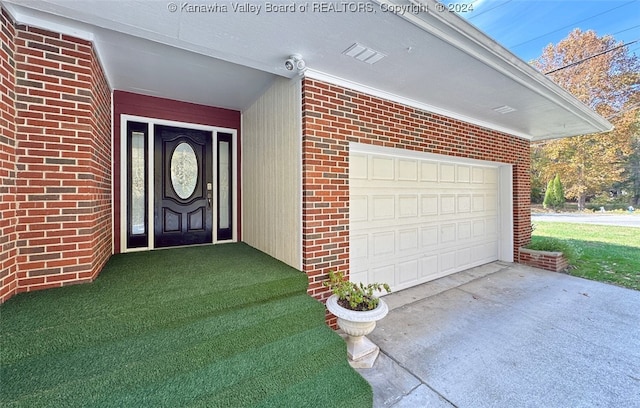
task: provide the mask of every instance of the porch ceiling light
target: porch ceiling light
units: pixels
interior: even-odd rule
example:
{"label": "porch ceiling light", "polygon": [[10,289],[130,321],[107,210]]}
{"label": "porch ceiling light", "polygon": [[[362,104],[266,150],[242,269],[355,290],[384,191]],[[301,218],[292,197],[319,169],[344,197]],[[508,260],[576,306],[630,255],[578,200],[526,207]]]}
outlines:
{"label": "porch ceiling light", "polygon": [[503,106],[497,107],[493,109],[494,111],[499,113],[501,114],[505,114],[510,113],[516,111],[516,109],[507,105],[505,105]]}
{"label": "porch ceiling light", "polygon": [[386,55],[365,46],[358,43],[355,43],[352,45],[343,52],[343,54],[354,58],[358,60],[369,64],[373,64],[379,61],[386,56]]}
{"label": "porch ceiling light", "polygon": [[297,54],[293,54],[286,60],[284,64],[285,68],[289,71],[298,71],[300,74],[304,72],[306,68],[306,64],[301,55]]}

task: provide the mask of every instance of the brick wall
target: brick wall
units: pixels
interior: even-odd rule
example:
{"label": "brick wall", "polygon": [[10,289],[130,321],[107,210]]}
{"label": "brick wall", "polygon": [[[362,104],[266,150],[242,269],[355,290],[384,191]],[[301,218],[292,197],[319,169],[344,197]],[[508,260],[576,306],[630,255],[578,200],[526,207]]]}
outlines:
{"label": "brick wall", "polygon": [[0,133],[0,304],[15,293],[17,285],[16,276],[16,224],[15,177],[16,173],[15,164],[15,125],[14,90],[15,86],[14,67],[14,40],[15,30],[4,10],[0,10]]}
{"label": "brick wall", "polygon": [[559,272],[567,270],[569,266],[568,260],[564,256],[562,252],[541,251],[524,248],[519,248],[518,262],[524,264],[534,267],[552,271]]}
{"label": "brick wall", "polygon": [[16,292],[21,292],[89,281],[95,277],[111,254],[111,166],[110,162],[111,108],[110,88],[90,42],[28,26],[15,26],[5,19],[2,32],[14,30],[14,50],[15,128],[16,210],[15,263]]}
{"label": "brick wall", "polygon": [[[523,139],[344,88],[307,78],[303,82],[303,269],[309,278],[308,293],[323,302],[331,293],[321,285],[330,269],[349,272],[349,196],[348,173],[349,142],[354,142],[475,159],[513,164],[514,227],[514,259],[518,259],[516,249],[530,241],[530,213],[529,142]],[[328,323],[334,325],[335,319],[329,316]]]}

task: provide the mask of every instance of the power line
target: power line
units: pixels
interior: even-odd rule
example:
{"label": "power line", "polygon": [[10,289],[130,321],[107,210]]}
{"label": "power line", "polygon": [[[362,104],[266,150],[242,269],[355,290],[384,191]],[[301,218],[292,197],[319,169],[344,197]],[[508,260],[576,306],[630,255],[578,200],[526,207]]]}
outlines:
{"label": "power line", "polygon": [[622,30],[614,33],[610,35],[614,35],[624,32],[640,27],[640,25],[638,25],[625,29]]}
{"label": "power line", "polygon": [[615,50],[629,45],[637,42],[640,40],[634,40],[634,41],[614,47],[610,49],[597,53],[583,59],[574,62],[559,68],[554,69],[543,74],[547,75],[579,64],[598,56],[602,55]]}
{"label": "power line", "polygon": [[509,3],[514,0],[507,0],[506,2],[499,4],[482,12],[473,15],[468,18],[470,20],[481,15],[486,13],[490,11],[503,6]]}
{"label": "power line", "polygon": [[581,23],[610,12],[617,9],[628,5],[635,2],[635,0],[633,0],[613,8],[602,12],[587,18],[570,24],[555,30],[547,33],[526,41],[510,47],[508,48],[512,49],[545,37],[550,34],[556,33],[556,32],[564,30],[571,27],[575,27],[577,24]]}
{"label": "power line", "polygon": [[636,109],[639,108],[640,108],[640,103],[637,103],[630,106],[625,109],[607,117],[606,120],[609,120],[620,115]]}

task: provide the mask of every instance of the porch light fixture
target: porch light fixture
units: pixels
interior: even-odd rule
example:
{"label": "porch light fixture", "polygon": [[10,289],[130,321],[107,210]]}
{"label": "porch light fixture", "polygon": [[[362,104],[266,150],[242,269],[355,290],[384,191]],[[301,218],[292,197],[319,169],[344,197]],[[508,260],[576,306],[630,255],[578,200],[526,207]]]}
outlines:
{"label": "porch light fixture", "polygon": [[343,54],[354,58],[358,60],[372,65],[377,62],[384,58],[386,55],[372,49],[363,45],[358,43],[355,43],[352,45],[343,52]]}
{"label": "porch light fixture", "polygon": [[505,106],[498,107],[493,109],[494,111],[499,113],[501,114],[505,114],[510,113],[516,111],[516,109],[507,105],[503,105]]}
{"label": "porch light fixture", "polygon": [[299,54],[293,54],[287,60],[286,59],[284,64],[285,68],[289,71],[294,71],[296,70],[301,73],[306,69],[306,64],[305,62]]}

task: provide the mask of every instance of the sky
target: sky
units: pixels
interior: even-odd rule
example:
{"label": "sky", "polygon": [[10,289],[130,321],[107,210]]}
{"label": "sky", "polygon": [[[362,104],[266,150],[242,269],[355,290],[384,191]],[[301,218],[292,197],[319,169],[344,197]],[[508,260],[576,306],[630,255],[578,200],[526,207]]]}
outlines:
{"label": "sky", "polygon": [[[544,47],[551,43],[555,44],[565,38],[575,28],[579,28],[583,31],[594,30],[598,36],[612,35],[617,42],[629,43],[637,39],[636,43],[629,45],[629,51],[640,57],[640,0],[460,0],[460,4],[472,2],[473,11],[458,14],[464,18],[523,60],[528,62],[540,56]],[[452,0],[440,1],[446,4]]]}

